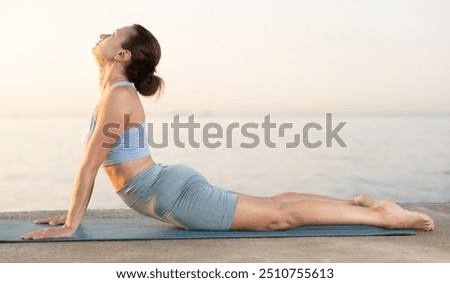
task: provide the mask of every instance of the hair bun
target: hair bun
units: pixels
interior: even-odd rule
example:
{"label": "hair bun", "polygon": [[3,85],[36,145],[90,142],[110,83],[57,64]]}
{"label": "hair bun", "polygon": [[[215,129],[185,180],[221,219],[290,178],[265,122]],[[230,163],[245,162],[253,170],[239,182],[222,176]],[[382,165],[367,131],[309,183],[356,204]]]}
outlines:
{"label": "hair bun", "polygon": [[162,90],[164,82],[163,81],[160,77],[156,75],[153,72],[149,74],[137,85],[137,88],[138,92],[142,94],[144,96],[151,96]]}
{"label": "hair bun", "polygon": [[140,25],[136,24],[132,26],[135,31],[130,34],[129,38],[122,43],[123,48],[130,51],[132,55],[130,61],[125,68],[125,75],[129,81],[134,83],[139,93],[144,96],[151,96],[158,93],[158,96],[163,88],[164,82],[160,77],[154,74],[157,66],[161,57],[161,48],[156,38],[146,29]]}

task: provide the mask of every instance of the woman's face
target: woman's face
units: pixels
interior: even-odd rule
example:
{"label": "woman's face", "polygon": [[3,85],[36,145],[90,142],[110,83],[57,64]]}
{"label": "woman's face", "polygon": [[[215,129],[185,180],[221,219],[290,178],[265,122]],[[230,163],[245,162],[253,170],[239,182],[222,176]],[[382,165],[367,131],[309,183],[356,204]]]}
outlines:
{"label": "woman's face", "polygon": [[116,30],[111,34],[101,34],[100,39],[94,47],[92,52],[98,57],[100,57],[108,61],[113,59],[116,56],[122,51],[125,51],[122,47],[122,43],[128,38],[130,32],[132,32],[132,27],[123,27]]}

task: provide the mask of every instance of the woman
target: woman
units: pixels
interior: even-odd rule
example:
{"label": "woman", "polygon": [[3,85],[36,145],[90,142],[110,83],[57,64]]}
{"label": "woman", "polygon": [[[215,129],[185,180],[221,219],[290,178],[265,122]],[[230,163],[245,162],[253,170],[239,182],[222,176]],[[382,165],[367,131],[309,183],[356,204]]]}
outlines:
{"label": "woman", "polygon": [[23,239],[35,239],[73,237],[80,224],[89,202],[97,172],[102,165],[117,193],[129,207],[145,215],[165,221],[186,229],[199,230],[280,230],[303,225],[360,224],[391,228],[408,228],[420,230],[434,230],[434,223],[430,217],[421,213],[408,211],[389,201],[374,202],[369,196],[361,195],[351,200],[342,200],[316,195],[293,193],[285,193],[271,197],[254,197],[230,192],[210,184],[200,174],[190,167],[181,165],[160,165],[152,159],[148,146],[145,122],[145,113],[138,95],[151,96],[157,94],[161,89],[164,81],[154,74],[161,55],[159,43],[151,33],[139,24],[118,29],[113,34],[101,35],[100,40],[92,50],[99,67],[101,94],[100,99],[92,119],[89,135],[86,140],[86,150],[77,174],[70,208],[67,215],[38,219],[34,223],[47,223],[51,225],[62,225],[33,231],[22,236]]}

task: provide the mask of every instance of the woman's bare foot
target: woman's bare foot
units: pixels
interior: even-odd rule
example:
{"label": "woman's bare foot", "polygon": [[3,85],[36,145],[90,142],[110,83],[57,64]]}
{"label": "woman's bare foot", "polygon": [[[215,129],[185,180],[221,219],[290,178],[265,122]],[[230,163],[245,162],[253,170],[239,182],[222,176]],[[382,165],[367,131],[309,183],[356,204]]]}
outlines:
{"label": "woman's bare foot", "polygon": [[374,200],[367,195],[363,194],[361,194],[353,199],[352,202],[355,205],[365,207],[373,207],[375,204]]}
{"label": "woman's bare foot", "polygon": [[393,202],[385,200],[378,203],[376,207],[380,209],[386,221],[386,228],[393,229],[412,229],[419,230],[430,231],[434,229],[434,223],[432,219],[427,215],[422,213],[410,211],[406,210],[402,208],[397,204]]}

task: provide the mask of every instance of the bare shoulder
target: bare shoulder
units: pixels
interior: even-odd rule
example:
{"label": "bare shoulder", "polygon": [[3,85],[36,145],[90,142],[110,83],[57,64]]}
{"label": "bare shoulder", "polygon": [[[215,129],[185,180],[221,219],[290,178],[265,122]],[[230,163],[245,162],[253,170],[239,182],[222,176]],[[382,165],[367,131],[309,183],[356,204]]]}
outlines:
{"label": "bare shoulder", "polygon": [[108,92],[104,94],[100,102],[99,109],[99,115],[112,116],[128,114],[131,114],[136,106],[135,106],[139,99],[136,90],[126,86],[117,86],[112,89]]}

